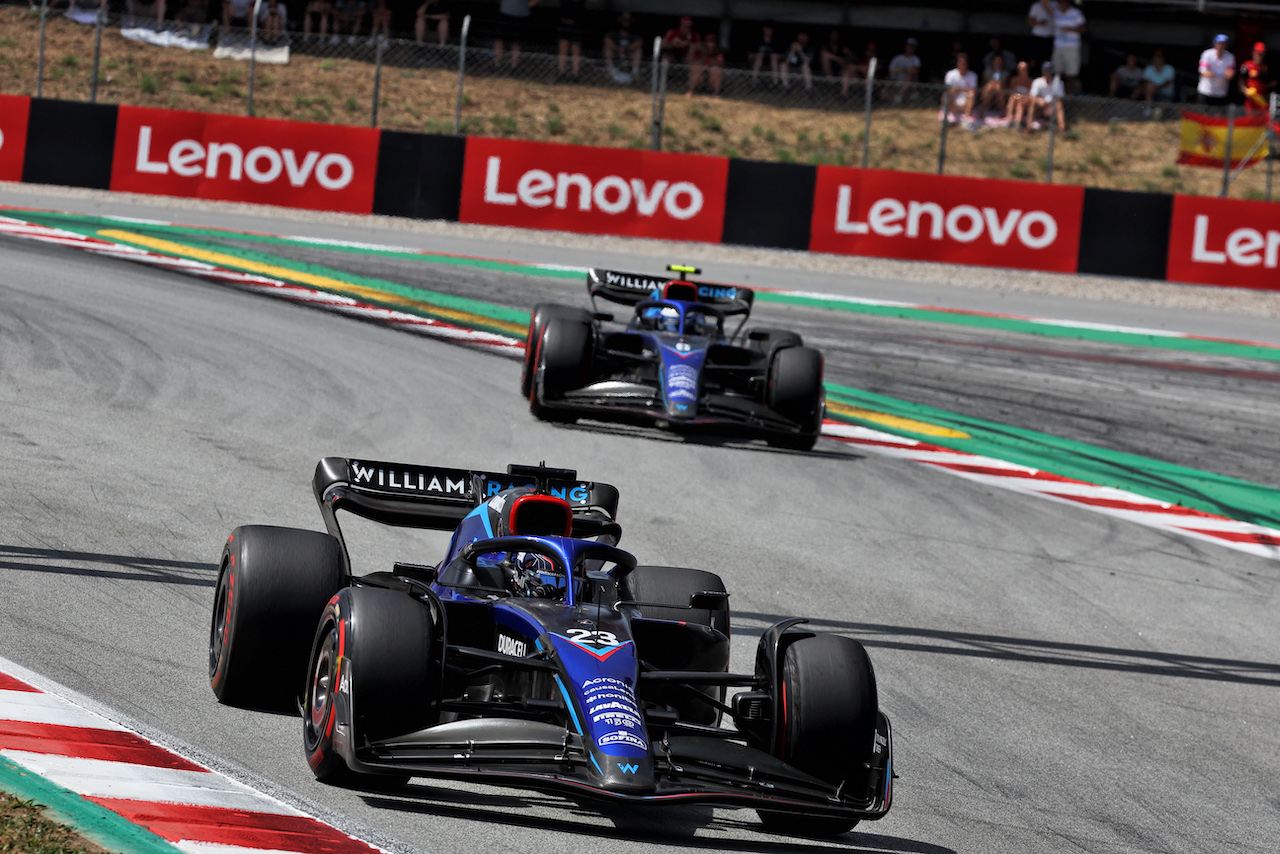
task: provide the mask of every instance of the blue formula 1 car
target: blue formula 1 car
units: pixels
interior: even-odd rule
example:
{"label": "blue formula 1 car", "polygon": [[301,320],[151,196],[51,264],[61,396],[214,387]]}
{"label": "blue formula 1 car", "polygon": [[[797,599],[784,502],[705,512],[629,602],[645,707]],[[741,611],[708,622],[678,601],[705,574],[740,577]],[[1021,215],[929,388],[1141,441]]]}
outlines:
{"label": "blue formula 1 car", "polygon": [[[507,474],[328,458],[318,464],[313,486],[328,533],[264,526],[237,527],[223,549],[210,635],[209,672],[214,693],[226,704],[301,709],[304,752],[317,778],[376,788],[402,784],[415,775],[522,785],[591,798],[636,803],[706,802],[756,809],[769,827],[806,835],[843,833],[861,820],[881,819],[890,808],[893,781],[891,723],[879,710],[874,672],[864,647],[850,638],[805,631],[799,619],[783,620],[762,633],[752,673],[729,673],[730,614],[724,585],[717,575],[701,570],[642,565],[618,547],[617,490],[606,484],[579,481],[574,470],[510,466]],[[354,576],[337,515],[343,510],[388,525],[454,531],[445,555],[436,565],[396,562],[390,571]]]}
{"label": "blue formula 1 car", "polygon": [[[680,430],[703,429],[766,439],[771,445],[806,450],[813,447],[820,432],[824,411],[823,358],[794,332],[764,328],[744,329],[755,295],[747,288],[707,284],[592,268],[586,277],[593,310],[553,304],[536,305],[527,336],[522,389],[536,418],[569,422],[581,417],[657,424]],[[612,314],[594,311],[598,298],[632,307],[633,313],[626,323],[615,323]],[[686,275],[701,273],[695,268],[672,265],[667,270]],[[731,333],[724,327],[736,317],[741,319]]]}

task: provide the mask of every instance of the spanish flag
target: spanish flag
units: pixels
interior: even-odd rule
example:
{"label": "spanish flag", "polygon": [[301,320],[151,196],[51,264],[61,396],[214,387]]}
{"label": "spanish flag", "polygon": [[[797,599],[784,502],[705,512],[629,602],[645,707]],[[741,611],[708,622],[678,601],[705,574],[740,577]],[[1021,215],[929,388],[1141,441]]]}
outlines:
{"label": "spanish flag", "polygon": [[[1183,110],[1181,125],[1181,144],[1177,164],[1223,168],[1227,143],[1228,121],[1226,117],[1210,116]],[[1268,117],[1265,113],[1249,113],[1235,117],[1232,138],[1231,163],[1234,168],[1245,158],[1267,131]],[[1268,146],[1265,139],[1253,154],[1248,166],[1267,156]]]}

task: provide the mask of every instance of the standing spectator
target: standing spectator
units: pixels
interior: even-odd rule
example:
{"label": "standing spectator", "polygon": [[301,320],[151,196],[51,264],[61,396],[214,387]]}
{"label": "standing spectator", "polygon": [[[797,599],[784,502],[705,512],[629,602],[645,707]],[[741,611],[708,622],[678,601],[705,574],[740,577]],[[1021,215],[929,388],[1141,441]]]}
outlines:
{"label": "standing spectator", "polygon": [[948,88],[948,109],[945,118],[950,122],[955,113],[961,114],[964,125],[972,130],[973,124],[972,114],[975,104],[978,81],[976,73],[969,69],[968,56],[962,52],[956,55],[956,66],[945,74],[944,83]]}
{"label": "standing spectator", "polygon": [[242,27],[248,27],[249,23],[251,0],[223,0],[223,28],[224,32],[230,29],[234,20]]}
{"label": "standing spectator", "polygon": [[843,76],[845,70],[853,61],[852,51],[847,47],[841,44],[839,31],[833,28],[829,33],[827,42],[823,44],[819,52],[819,58],[823,75],[829,77]]}
{"label": "standing spectator", "polygon": [[207,0],[186,0],[182,8],[174,17],[174,22],[198,25],[202,25],[208,23],[208,7]]}
{"label": "standing spectator", "polygon": [[1043,117],[1046,122],[1057,121],[1059,132],[1065,131],[1065,117],[1063,101],[1066,92],[1060,79],[1053,79],[1054,67],[1052,63],[1046,61],[1042,66],[1042,75],[1033,82],[1029,93],[1030,107],[1028,118],[1028,130],[1033,130],[1039,118]]}
{"label": "standing spectator", "polygon": [[888,79],[900,85],[895,87],[894,100],[900,102],[911,85],[919,81],[921,66],[921,59],[915,54],[919,42],[913,37],[909,37],[904,44],[903,52],[893,57],[889,64],[888,71]]}
{"label": "standing spectator", "polygon": [[284,34],[287,30],[287,13],[285,5],[277,0],[267,0],[260,7],[259,15],[261,39],[264,43],[273,45],[278,44],[284,39]]}
{"label": "standing spectator", "polygon": [[722,81],[725,58],[723,52],[719,49],[717,36],[713,33],[706,33],[696,58],[690,61],[690,76],[689,89],[685,96],[691,98],[695,89],[700,86],[705,74],[714,99],[718,100]]}
{"label": "standing spectator", "polygon": [[1012,51],[1003,48],[1000,38],[992,37],[989,41],[989,50],[983,60],[983,71],[984,77],[991,71],[994,58],[999,55],[1003,60],[1003,70],[1006,77],[1012,74],[1017,64],[1016,56]]}
{"label": "standing spectator", "polygon": [[1000,116],[1005,114],[1010,72],[1006,70],[1003,53],[996,53],[991,59],[991,63],[984,72],[982,92],[982,109],[984,117],[992,115],[994,106],[994,115]]}
{"label": "standing spectator", "polygon": [[311,0],[304,8],[303,26],[304,40],[310,40],[313,20],[318,20],[318,33],[321,41],[323,41],[328,31],[331,16],[334,10],[332,4],[325,0]]}
{"label": "standing spectator", "polygon": [[126,11],[130,16],[139,17],[149,17],[154,15],[158,29],[163,22],[166,11],[166,0],[155,0],[149,4],[140,0],[126,0]]}
{"label": "standing spectator", "polygon": [[[630,83],[639,73],[643,47],[643,40],[631,31],[631,14],[623,11],[617,18],[617,28],[604,36],[603,52],[609,74],[617,83]],[[615,59],[620,59],[624,65],[630,60],[630,74],[615,67]]]}
{"label": "standing spectator", "polygon": [[1235,75],[1235,56],[1225,49],[1229,40],[1225,34],[1218,34],[1214,39],[1213,47],[1205,50],[1199,59],[1199,79],[1197,89],[1199,103],[1210,106],[1226,106],[1228,102],[1229,82]]}
{"label": "standing spectator", "polygon": [[693,29],[693,19],[689,16],[683,16],[680,20],[678,26],[667,31],[662,40],[661,45],[664,58],[671,62],[689,64],[695,59],[700,49],[701,38],[697,31]]}
{"label": "standing spectator", "polygon": [[389,28],[392,17],[392,13],[387,4],[388,0],[374,0],[374,5],[370,15],[370,34],[368,42],[369,47],[375,46],[381,40],[385,45],[390,39]]}
{"label": "standing spectator", "polygon": [[814,57],[814,50],[809,44],[807,32],[802,31],[797,34],[789,49],[781,70],[782,85],[784,89],[789,88],[789,79],[791,74],[799,74],[803,79],[806,91],[812,91],[812,77],[811,64]]}
{"label": "standing spectator", "polygon": [[1240,88],[1244,95],[1244,104],[1247,112],[1270,111],[1269,96],[1271,85],[1265,60],[1266,45],[1262,42],[1258,42],[1253,45],[1252,58],[1242,65],[1239,80]]}
{"label": "standing spectator", "polygon": [[1163,51],[1158,48],[1153,51],[1151,61],[1143,71],[1145,97],[1147,101],[1171,102],[1175,100],[1175,81],[1176,75],[1174,69],[1165,63]]}
{"label": "standing spectator", "polygon": [[513,71],[518,65],[520,51],[520,40],[527,26],[531,13],[531,7],[537,4],[540,0],[500,0],[499,9],[499,34],[493,45],[493,58],[495,66],[501,67],[504,50],[507,44],[510,43],[510,67]]}
{"label": "standing spectator", "polygon": [[1054,44],[1054,10],[1051,0],[1033,0],[1028,13],[1027,23],[1031,30],[1033,46],[1032,58],[1039,61],[1044,61],[1052,56]]}
{"label": "standing spectator", "polygon": [[416,43],[423,44],[428,26],[434,25],[437,35],[439,45],[443,46],[448,42],[450,26],[450,14],[446,4],[447,0],[425,0],[416,11],[414,30]]}
{"label": "standing spectator", "polygon": [[583,15],[585,11],[586,0],[560,0],[560,14],[558,30],[558,73],[563,76],[566,70],[566,61],[570,52],[572,53],[572,77],[577,78],[580,72]]}
{"label": "standing spectator", "polygon": [[1086,28],[1086,20],[1082,11],[1071,4],[1071,0],[1057,0],[1057,8],[1054,15],[1054,45],[1052,64],[1066,81],[1066,91],[1074,92],[1081,65],[1081,34]]}
{"label": "standing spectator", "polygon": [[1109,97],[1137,99],[1145,94],[1143,70],[1139,67],[1136,54],[1130,53],[1126,55],[1125,62],[1114,70],[1110,77]]}
{"label": "standing spectator", "polygon": [[780,53],[774,45],[774,35],[775,29],[772,21],[767,21],[762,25],[760,42],[752,53],[752,82],[753,86],[757,84],[760,68],[767,63],[770,69],[771,78],[775,85],[779,82],[779,67]]}
{"label": "standing spectator", "polygon": [[348,25],[349,43],[354,45],[359,35],[360,28],[368,10],[366,0],[335,0],[335,20],[333,30],[334,34],[330,43],[334,44],[338,42],[341,30],[344,24]]}
{"label": "standing spectator", "polygon": [[1030,91],[1033,81],[1029,72],[1029,63],[1025,61],[1020,61],[1017,66],[1016,73],[1008,80],[1008,99],[1005,117],[1007,126],[1017,127],[1022,124],[1030,103]]}

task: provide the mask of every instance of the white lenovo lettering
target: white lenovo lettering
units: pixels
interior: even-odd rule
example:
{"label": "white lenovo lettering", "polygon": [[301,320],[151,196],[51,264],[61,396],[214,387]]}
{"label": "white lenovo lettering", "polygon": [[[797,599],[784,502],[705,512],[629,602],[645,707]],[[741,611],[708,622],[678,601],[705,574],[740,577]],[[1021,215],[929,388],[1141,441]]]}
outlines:
{"label": "white lenovo lettering", "polygon": [[1262,266],[1266,269],[1276,269],[1280,262],[1280,231],[1269,230],[1264,233],[1254,228],[1246,227],[1233,230],[1226,238],[1223,250],[1209,250],[1208,245],[1209,216],[1205,215],[1196,215],[1192,248],[1192,258],[1194,262],[1222,265],[1228,263],[1244,267]]}
{"label": "white lenovo lettering", "polygon": [[633,210],[643,217],[654,217],[660,207],[672,219],[688,220],[698,215],[704,208],[705,198],[699,187],[692,182],[659,180],[650,185],[637,178],[626,179],[618,175],[608,175],[595,182],[583,173],[558,172],[554,174],[542,169],[529,169],[515,181],[514,192],[502,190],[501,157],[491,155],[486,162],[483,200],[488,204],[537,208],[571,209],[584,212],[595,209],[609,215],[621,215]]}
{"label": "white lenovo lettering", "polygon": [[171,146],[164,160],[152,160],[153,128],[144,124],[139,130],[135,170],[140,173],[162,175],[171,173],[184,177],[222,178],[233,181],[247,180],[261,184],[270,184],[285,176],[293,187],[303,187],[312,176],[322,188],[333,191],[344,189],[354,180],[354,165],[348,156],[336,153],[305,152],[300,161],[297,152],[290,148],[278,149],[267,146],[256,146],[245,153],[240,144],[225,142],[210,142],[207,146],[194,139],[179,140]]}
{"label": "white lenovo lettering", "polygon": [[985,235],[994,246],[1006,246],[1015,235],[1022,245],[1032,249],[1042,249],[1054,244],[1058,235],[1058,224],[1051,214],[1039,210],[1026,212],[1015,208],[1002,213],[991,207],[980,208],[963,203],[948,210],[936,202],[911,200],[906,203],[891,197],[876,199],[867,210],[865,221],[853,219],[853,188],[848,185],[839,185],[834,225],[836,234],[875,235],[886,237],[927,238],[931,240],[947,239],[960,243],[973,243]]}

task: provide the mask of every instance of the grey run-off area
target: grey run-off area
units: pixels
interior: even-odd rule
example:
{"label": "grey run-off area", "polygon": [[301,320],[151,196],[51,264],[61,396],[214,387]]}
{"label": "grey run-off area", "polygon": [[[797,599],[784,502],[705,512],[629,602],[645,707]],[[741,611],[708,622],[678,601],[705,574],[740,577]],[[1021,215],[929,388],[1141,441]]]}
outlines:
{"label": "grey run-off area", "polygon": [[[10,239],[0,240],[0,440],[9,479],[2,501],[0,654],[421,851],[701,849],[746,852],[841,849],[895,852],[1258,851],[1280,835],[1276,590],[1280,564],[821,442],[812,455],[674,441],[658,431],[536,424],[518,397],[518,363],[147,268]],[[262,522],[320,528],[308,482],[316,459],[331,454],[488,467],[543,459],[620,486],[624,544],[646,560],[719,570],[733,593],[736,668],[747,668],[758,631],[778,616],[802,615],[868,644],[897,738],[898,798],[889,817],[832,844],[764,835],[751,813],[730,810],[604,811],[539,793],[419,781],[393,797],[325,787],[310,779],[295,719],[218,707],[206,682],[205,657],[216,555],[235,524]],[[759,322],[796,326],[829,354],[828,379],[923,402],[1275,484],[1277,386],[1271,365],[759,306]],[[0,202],[361,240],[496,257],[657,269],[669,259],[700,263],[717,279],[980,309],[1172,328],[1227,337],[1275,339],[1265,297],[1215,313],[1177,305],[1179,289],[1160,290],[1165,306],[1060,295],[1054,279],[1033,293],[908,280],[940,275],[940,267],[884,272],[787,271],[775,260],[719,248],[663,246],[534,236],[233,210],[120,201],[15,188],[0,191]],[[348,267],[513,305],[583,298],[579,283],[403,265],[379,268],[347,255]],[[358,554],[377,569],[393,558],[432,560],[436,546],[356,528]],[[944,275],[979,280],[992,274],[951,269]]]}

